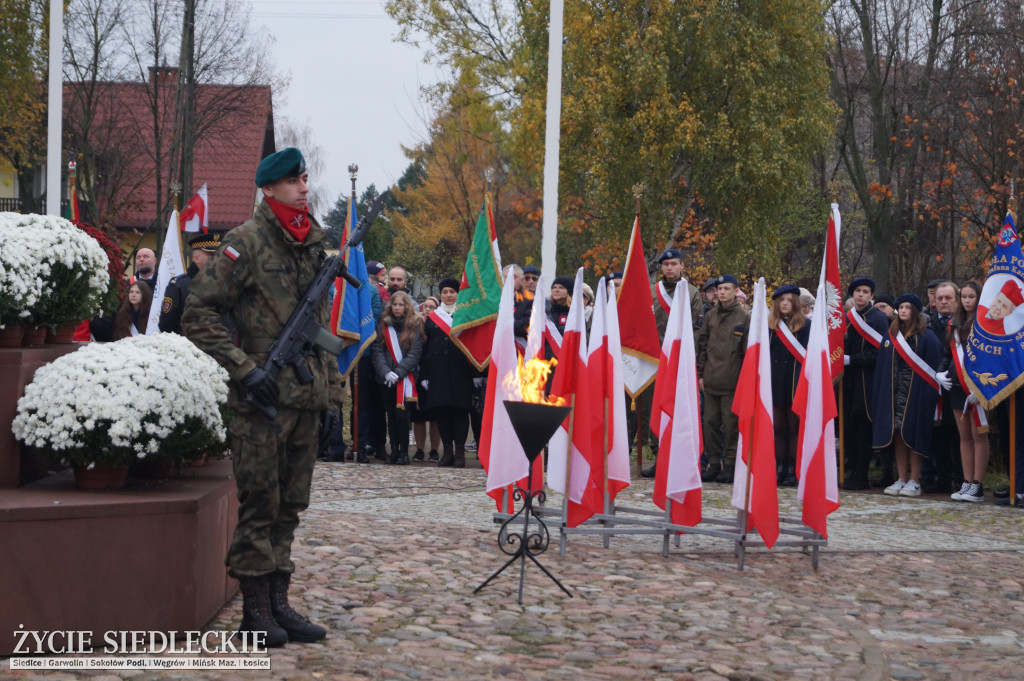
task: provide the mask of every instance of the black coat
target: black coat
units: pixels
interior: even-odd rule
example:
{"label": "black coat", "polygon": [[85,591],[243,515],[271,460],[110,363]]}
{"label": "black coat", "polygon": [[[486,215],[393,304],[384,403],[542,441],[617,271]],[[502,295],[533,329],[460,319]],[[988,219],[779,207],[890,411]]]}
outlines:
{"label": "black coat", "polygon": [[[773,408],[791,410],[795,391],[803,363],[797,361],[780,339],[777,331],[771,331],[770,336],[770,350]],[[810,322],[806,321],[803,327],[793,335],[806,350],[809,341],[810,327]]]}
{"label": "black coat", "polygon": [[165,289],[159,320],[159,331],[183,334],[180,321],[189,292],[192,278],[191,272],[172,278],[168,283]]}
{"label": "black coat", "polygon": [[[383,336],[388,333],[386,325],[381,324],[377,333],[377,337],[372,346],[372,363],[377,384],[384,384],[387,373],[393,371],[397,374],[400,381],[410,374],[415,374],[419,366],[423,348],[423,338],[421,334],[415,334],[410,349],[402,348],[403,357],[400,364],[396,364],[392,358]],[[401,319],[395,319],[395,329],[400,339],[404,321]]]}
{"label": "black coat", "polygon": [[468,410],[472,409],[473,389],[473,379],[479,375],[460,349],[452,342],[447,334],[431,320],[427,319],[425,323],[426,340],[418,374],[420,382],[428,381],[427,390],[420,389],[420,409],[432,409],[447,407]]}
{"label": "black coat", "polygon": [[[872,419],[872,395],[876,358],[879,351],[870,343],[853,327],[852,323],[848,323],[845,339],[845,352],[850,358],[850,363],[844,371],[844,383],[848,408],[854,414],[863,414]],[[869,326],[880,334],[884,340],[888,335],[889,320],[883,312],[869,305],[866,311],[859,313]]]}
{"label": "black coat", "polygon": [[[893,442],[901,372],[906,365],[895,349],[894,341],[886,334],[875,365],[873,390],[874,408],[872,413],[873,427],[873,447],[877,449],[886,447]],[[911,373],[909,385],[903,385],[903,391],[906,395],[906,405],[899,434],[913,451],[925,456],[930,455],[934,419],[938,393],[919,376],[915,373]],[[933,370],[939,367],[942,352],[939,340],[929,328],[923,334],[915,335],[908,339],[908,344]]]}

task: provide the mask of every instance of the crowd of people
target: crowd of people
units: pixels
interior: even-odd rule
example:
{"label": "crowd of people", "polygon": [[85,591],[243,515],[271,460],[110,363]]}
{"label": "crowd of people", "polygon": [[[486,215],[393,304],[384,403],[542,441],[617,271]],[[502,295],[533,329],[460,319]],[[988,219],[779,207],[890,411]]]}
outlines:
{"label": "crowd of people", "polygon": [[[842,388],[845,464],[844,490],[863,490],[878,486],[888,495],[911,497],[926,493],[949,493],[954,501],[979,502],[986,498],[984,483],[991,445],[1007,460],[1009,416],[1004,406],[987,415],[964,385],[955,356],[970,335],[982,289],[980,282],[930,281],[926,304],[913,292],[898,296],[877,291],[870,277],[857,277],[848,284],[846,305],[847,327]],[[437,282],[438,296],[428,295],[418,304],[412,297],[407,269],[368,261],[377,338],[352,372],[350,389],[359,402],[351,401],[347,443],[340,425],[320,455],[327,461],[353,460],[365,464],[374,459],[398,466],[423,461],[445,467],[463,467],[481,432],[485,372],[477,371],[448,335],[448,328],[429,317],[436,310],[450,322],[457,302],[459,281],[448,277]],[[738,430],[732,406],[747,337],[750,311],[736,276],[725,274],[707,280],[701,288],[686,284],[697,351],[705,450],[702,457],[704,482],[732,483]],[[773,291],[769,318],[776,459],[779,486],[797,485],[796,455],[799,425],[793,402],[815,303],[810,291],[787,283]],[[155,279],[155,257],[150,249],[139,249],[123,303],[112,319],[94,320],[93,329],[111,340],[146,332]],[[191,279],[220,246],[219,235],[204,234],[191,239],[192,259],[188,273],[171,281],[161,305],[160,330],[181,333],[180,321]],[[664,336],[669,309],[683,275],[683,255],[671,248],[658,257],[660,276],[652,287],[653,309],[660,342]],[[515,273],[515,335],[525,340],[540,273],[538,267],[512,264],[503,269]],[[544,303],[547,319],[561,334],[575,293],[573,279],[563,276],[554,279]],[[656,462],[641,474],[654,477],[659,440],[647,426],[638,429],[641,445]],[[631,443],[637,436],[637,415],[650,414],[653,385],[639,396],[631,420]],[[587,322],[593,309],[594,292],[585,284],[582,293]],[[940,390],[930,385],[923,367],[933,370]],[[545,349],[548,359],[558,353],[548,342]],[[988,435],[988,420],[995,424],[995,437]],[[1006,490],[997,492],[997,502],[1007,499]],[[622,272],[612,272],[607,279],[621,279]],[[995,324],[989,312],[983,323]],[[879,475],[868,477],[873,464]]]}

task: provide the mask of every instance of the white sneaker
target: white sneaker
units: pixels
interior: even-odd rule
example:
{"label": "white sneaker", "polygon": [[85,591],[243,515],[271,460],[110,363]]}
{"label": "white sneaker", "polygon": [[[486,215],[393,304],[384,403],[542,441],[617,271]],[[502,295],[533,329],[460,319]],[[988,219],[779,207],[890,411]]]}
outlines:
{"label": "white sneaker", "polygon": [[963,495],[967,493],[971,487],[971,483],[967,481],[964,481],[960,490],[951,494],[951,499],[958,501],[963,501]]}
{"label": "white sneaker", "polygon": [[895,496],[899,494],[906,484],[902,479],[899,479],[883,490],[883,493],[887,495],[891,495]]}
{"label": "white sneaker", "polygon": [[920,485],[916,480],[911,480],[904,485],[902,489],[898,493],[899,496],[916,497],[921,496],[922,490]]}

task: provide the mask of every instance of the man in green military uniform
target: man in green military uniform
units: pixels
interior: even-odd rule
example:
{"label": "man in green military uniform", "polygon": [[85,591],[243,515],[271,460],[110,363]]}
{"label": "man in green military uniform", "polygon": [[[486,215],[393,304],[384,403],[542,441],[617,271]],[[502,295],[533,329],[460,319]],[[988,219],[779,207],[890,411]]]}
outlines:
{"label": "man in green military uniform", "polygon": [[181,318],[192,280],[216,251],[220,243],[220,234],[201,234],[189,240],[192,261],[185,274],[172,278],[166,286],[159,319],[159,331],[164,332],[170,332],[182,334]]}
{"label": "man in green military uniform", "polygon": [[699,387],[704,397],[702,424],[703,441],[709,464],[702,474],[702,482],[733,483],[738,435],[738,419],[731,409],[745,353],[751,313],[740,303],[737,294],[739,287],[737,278],[729,273],[719,276],[716,294],[717,302],[704,319],[697,338],[697,367]]}
{"label": "man in green military uniform", "polygon": [[[226,561],[230,574],[240,580],[244,603],[240,631],[265,633],[267,646],[276,647],[288,641],[311,642],[324,638],[327,632],[294,611],[288,604],[287,593],[292,571],[291,548],[300,513],[308,506],[321,414],[326,408],[341,412],[342,384],[335,358],[316,348],[304,361],[313,381],[303,385],[292,366],[285,367],[275,379],[263,369],[269,348],[284,326],[325,259],[326,233],[307,213],[308,176],[301,151],[290,147],[262,160],[255,175],[264,196],[252,219],[227,233],[213,258],[193,282],[182,320],[186,336],[226,368],[230,376],[229,406],[236,412],[230,428],[239,505],[238,522]],[[240,347],[235,345],[220,316],[227,313],[237,330]],[[319,310],[320,324],[329,326],[329,305],[325,298]],[[276,406],[277,416],[271,421],[259,410]]]}

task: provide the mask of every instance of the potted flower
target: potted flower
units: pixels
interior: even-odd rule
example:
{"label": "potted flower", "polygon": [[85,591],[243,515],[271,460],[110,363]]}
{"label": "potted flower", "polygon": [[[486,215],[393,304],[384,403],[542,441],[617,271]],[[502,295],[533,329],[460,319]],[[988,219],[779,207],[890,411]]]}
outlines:
{"label": "potted flower", "polygon": [[93,471],[116,467],[122,484],[129,466],[138,461],[188,463],[225,441],[226,434],[221,412],[227,400],[227,374],[214,360],[177,334],[157,334],[128,338],[109,344],[89,344],[39,369],[20,400],[12,429],[18,439],[70,464],[80,477]]}
{"label": "potted flower", "polygon": [[0,267],[11,272],[12,282],[19,286],[10,300],[1,301],[0,322],[17,320],[53,331],[58,328],[76,324],[100,311],[109,287],[108,256],[97,240],[67,220],[54,216],[32,214],[0,213]]}

